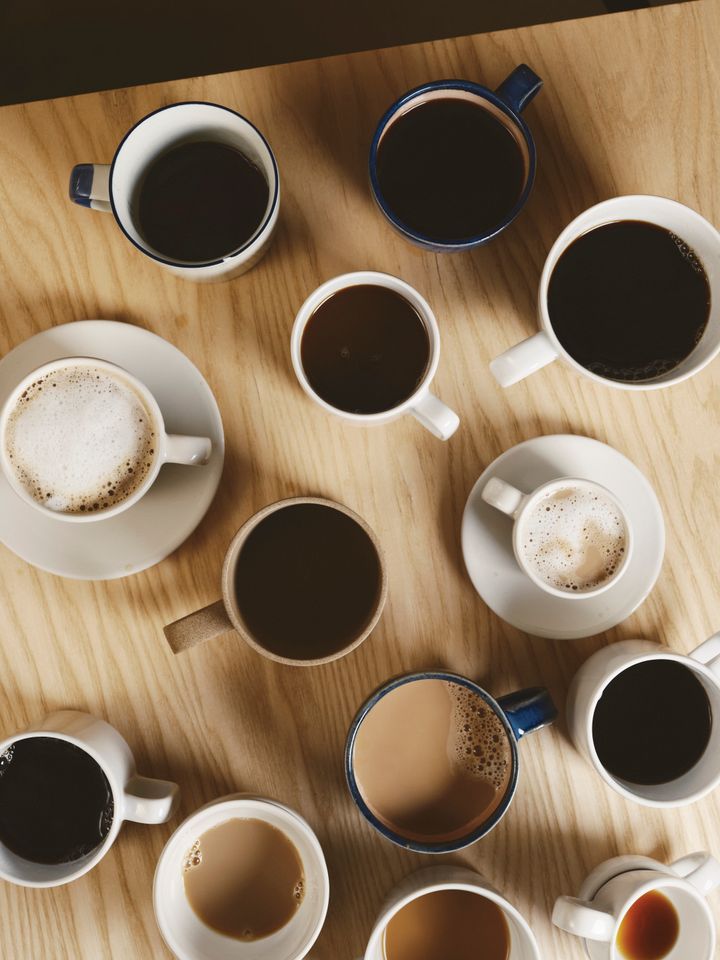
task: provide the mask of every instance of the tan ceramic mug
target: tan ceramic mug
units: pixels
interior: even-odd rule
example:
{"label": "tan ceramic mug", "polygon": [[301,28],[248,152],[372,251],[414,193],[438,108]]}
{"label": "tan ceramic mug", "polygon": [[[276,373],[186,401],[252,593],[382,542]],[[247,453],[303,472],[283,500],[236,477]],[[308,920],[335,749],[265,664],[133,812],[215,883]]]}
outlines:
{"label": "tan ceramic mug", "polygon": [[[283,500],[266,506],[246,521],[233,538],[225,557],[221,579],[222,599],[167,625],[163,631],[173,651],[178,653],[233,629],[256,651],[271,659],[287,664],[308,666],[333,661],[352,651],[368,637],[379,620],[387,595],[387,579],[382,550],[375,534],[363,519],[348,508],[334,501],[312,497],[300,497]],[[342,551],[327,549],[319,568],[313,559],[320,554],[321,537],[327,545],[332,534],[311,523],[310,531],[319,537],[303,536],[307,526],[300,523],[294,545],[295,560],[288,559],[293,550],[279,551],[268,538],[269,523],[277,525],[279,513],[293,507],[325,508],[343,516],[348,522],[339,524],[336,516],[331,521],[347,535]],[[286,640],[281,646],[268,640],[259,628],[255,610],[249,610],[265,584],[249,593],[247,587],[241,604],[237,575],[243,549],[248,551],[244,560],[248,570],[266,564],[273,580],[277,562],[277,592],[266,603],[272,614],[287,621]],[[292,619],[293,608],[289,603],[290,587],[301,595],[307,590],[309,601],[301,609],[312,618],[315,610],[320,611],[317,630],[308,629],[310,641],[299,656],[303,641],[299,639],[297,652],[291,648],[297,629]],[[352,622],[346,616],[343,632],[336,642],[320,648],[312,646],[323,629],[322,610],[333,602],[337,611],[355,607]],[[335,581],[318,590],[318,573],[323,563]],[[257,565],[249,565],[249,556],[258,557]],[[282,582],[288,584],[288,596],[283,595]],[[257,535],[260,527],[264,541]],[[353,572],[360,574],[354,581]]]}

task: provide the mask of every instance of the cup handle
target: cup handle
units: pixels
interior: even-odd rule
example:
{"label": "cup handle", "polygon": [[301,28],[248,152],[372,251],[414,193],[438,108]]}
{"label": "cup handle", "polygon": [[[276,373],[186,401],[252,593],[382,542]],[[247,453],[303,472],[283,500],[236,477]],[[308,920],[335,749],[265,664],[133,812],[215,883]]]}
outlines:
{"label": "cup handle", "polygon": [[548,690],[542,687],[534,687],[521,690],[498,698],[497,702],[505,714],[517,740],[554,722],[558,715],[557,710]]}
{"label": "cup handle", "polygon": [[219,600],[164,627],[164,634],[173,652],[177,654],[231,630],[233,626],[227,614],[223,600]]}
{"label": "cup handle", "polygon": [[615,924],[615,919],[612,915],[599,910],[585,901],[561,895],[555,902],[552,917],[553,924],[566,932],[588,940],[607,942],[611,940],[614,932]]}
{"label": "cup handle", "polygon": [[542,88],[543,81],[528,65],[523,63],[517,66],[510,74],[497,88],[495,94],[508,104],[516,113],[520,113]]}
{"label": "cup handle", "polygon": [[460,421],[457,414],[432,393],[428,391],[411,407],[411,412],[419,422],[435,436],[442,440],[448,440],[458,428]]}
{"label": "cup handle", "polygon": [[179,798],[179,786],[174,782],[136,776],[126,783],[124,792],[125,810],[124,819],[146,824],[160,824],[169,820],[176,808]]}
{"label": "cup handle", "polygon": [[510,387],[555,360],[560,355],[545,332],[541,330],[532,336],[511,347],[490,362],[490,369],[494,377],[502,387]]}
{"label": "cup handle", "polygon": [[706,666],[716,675],[720,676],[720,632],[713,635],[701,644],[690,653],[689,657]]}
{"label": "cup handle", "polygon": [[204,465],[209,461],[212,450],[212,444],[210,438],[168,434],[165,439],[165,451],[163,462],[190,465]]}
{"label": "cup handle", "polygon": [[683,878],[699,891],[704,897],[720,885],[720,862],[714,857],[703,850],[686,856],[672,863],[671,868],[676,874]]}
{"label": "cup handle", "polygon": [[69,195],[71,200],[77,204],[96,210],[111,212],[109,185],[110,165],[100,164],[82,163],[74,166],[71,172],[69,186]]}
{"label": "cup handle", "polygon": [[517,517],[524,504],[528,500],[528,496],[510,484],[496,477],[492,477],[486,483],[481,493],[481,497],[486,503],[513,518]]}

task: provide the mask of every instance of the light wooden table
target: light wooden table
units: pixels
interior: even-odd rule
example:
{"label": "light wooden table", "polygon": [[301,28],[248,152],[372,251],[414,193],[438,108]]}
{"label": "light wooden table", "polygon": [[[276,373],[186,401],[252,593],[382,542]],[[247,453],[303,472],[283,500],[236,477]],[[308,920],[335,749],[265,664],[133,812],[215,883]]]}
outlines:
{"label": "light wooden table", "polygon": [[[583,208],[611,195],[644,191],[674,197],[720,222],[720,5],[704,0],[690,4],[15,107],[0,110],[0,353],[54,324],[97,317],[137,323],[170,339],[202,369],[219,400],[229,449],[221,489],[203,525],[172,557],[146,573],[108,584],[66,581],[36,571],[0,547],[0,731],[4,737],[53,708],[74,706],[103,716],[125,733],[144,773],[179,781],[183,815],[224,792],[247,790],[279,798],[299,810],[318,831],[329,861],[332,890],[327,924],[311,956],[317,960],[349,960],[361,954],[381,900],[394,882],[429,859],[397,850],[365,825],[344,787],[341,752],[350,719],[365,696],[391,674],[431,666],[447,667],[479,679],[497,695],[525,685],[547,684],[561,707],[573,672],[596,647],[623,638],[644,635],[686,652],[720,626],[720,526],[716,494],[720,452],[720,363],[667,392],[634,395],[597,386],[557,364],[507,392],[488,375],[488,359],[535,329],[535,294],[543,258],[560,229]],[[587,433],[627,453],[654,483],[666,514],[668,539],[664,570],[653,594],[633,617],[605,636],[577,642],[548,642],[525,636],[497,619],[475,593],[464,571],[459,545],[461,511],[473,482],[493,457],[520,440],[550,432]],[[147,111],[182,98],[225,102],[251,117],[267,135],[279,159],[283,188],[281,223],[275,246],[255,271],[229,284],[201,287],[175,279],[135,252],[110,218],[75,207],[65,197],[72,162],[109,159],[123,132]],[[354,655],[313,670],[283,667],[259,657],[232,634],[174,658],[162,634],[163,624],[217,598],[221,560],[232,533],[257,508],[275,499],[307,492],[344,501],[371,522],[386,548],[391,589],[379,628]],[[525,113],[538,143],[539,175],[527,210],[499,240],[471,254],[439,256],[418,252],[391,231],[371,203],[365,171],[369,140],[379,114],[399,93],[426,79],[458,75],[494,86],[521,60],[545,78],[545,88]],[[569,744],[563,720],[522,744],[523,772],[514,807],[493,834],[450,860],[478,868],[521,909],[540,940],[546,960],[581,958],[581,944],[551,927],[548,913],[557,894],[572,893],[596,862],[624,851],[672,858],[702,847],[720,854],[720,793],[682,811],[656,812],[632,805],[611,792]],[[409,418],[375,431],[348,428],[308,401],[294,380],[287,347],[294,314],[308,292],[332,275],[361,267],[389,271],[417,286],[436,310],[444,342],[436,390],[462,416],[461,430],[445,445]],[[168,956],[154,923],[150,887],[157,856],[178,819],[161,828],[126,825],[113,851],[93,873],[69,887],[40,892],[0,884],[0,954],[4,960],[146,960]]]}

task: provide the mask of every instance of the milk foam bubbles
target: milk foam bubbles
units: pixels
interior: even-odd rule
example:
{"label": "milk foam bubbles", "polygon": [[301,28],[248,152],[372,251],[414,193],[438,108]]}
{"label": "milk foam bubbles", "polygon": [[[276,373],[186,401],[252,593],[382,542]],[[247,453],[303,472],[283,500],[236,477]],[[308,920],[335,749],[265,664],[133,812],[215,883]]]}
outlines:
{"label": "milk foam bubbles", "polygon": [[16,478],[32,498],[45,507],[61,513],[82,514],[102,511],[124,501],[142,485],[154,464],[157,444],[154,421],[134,387],[119,374],[87,363],[53,370],[41,376],[22,393],[8,419],[5,435],[5,453]]}
{"label": "milk foam bubbles", "polygon": [[579,486],[568,486],[552,492],[538,499],[524,519],[520,544],[524,559],[535,574],[552,587],[570,592],[581,592],[594,589],[611,580],[623,562],[628,546],[628,534],[623,516],[614,501],[596,488],[587,489]]}

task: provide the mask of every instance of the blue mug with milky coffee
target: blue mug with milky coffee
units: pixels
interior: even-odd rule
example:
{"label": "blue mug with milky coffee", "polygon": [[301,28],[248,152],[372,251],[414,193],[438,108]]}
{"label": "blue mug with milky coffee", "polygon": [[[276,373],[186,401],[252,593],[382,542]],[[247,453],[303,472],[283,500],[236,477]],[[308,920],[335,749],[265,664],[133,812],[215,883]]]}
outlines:
{"label": "blue mug with milky coffee", "polygon": [[483,837],[500,821],[512,802],[518,783],[519,761],[517,743],[525,735],[553,722],[558,714],[547,690],[539,687],[508,694],[496,700],[475,682],[453,673],[434,671],[403,675],[386,683],[363,704],[350,727],[345,749],[345,771],[350,792],[361,813],[378,832],[399,846],[421,853],[446,853],[461,849]]}
{"label": "blue mug with milky coffee", "polygon": [[369,170],[373,195],[381,211],[397,231],[417,245],[435,252],[465,251],[490,241],[514,221],[529,197],[535,177],[536,150],[532,135],[520,113],[542,87],[542,81],[526,64],[518,65],[495,91],[467,80],[444,80],[427,83],[404,94],[385,112],[374,134],[370,152]]}

